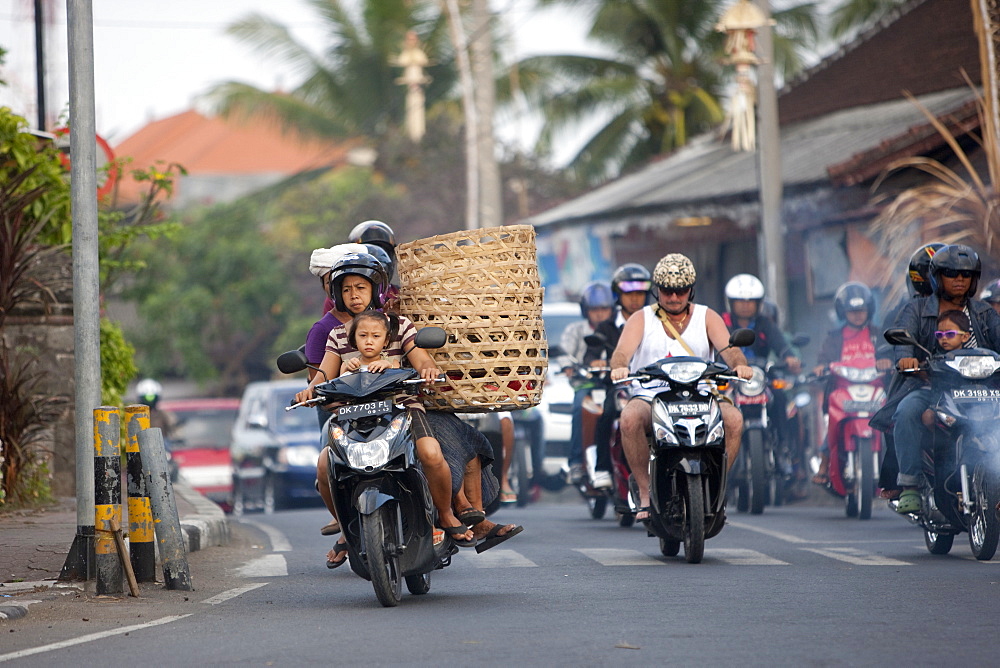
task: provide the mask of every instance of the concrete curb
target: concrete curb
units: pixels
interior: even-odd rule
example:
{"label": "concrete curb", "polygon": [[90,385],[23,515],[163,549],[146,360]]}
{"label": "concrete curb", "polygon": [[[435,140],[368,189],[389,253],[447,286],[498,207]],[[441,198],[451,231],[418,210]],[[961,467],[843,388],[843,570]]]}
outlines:
{"label": "concrete curb", "polygon": [[190,487],[182,483],[173,484],[174,494],[191,506],[194,512],[190,514],[185,514],[180,517],[180,523],[187,539],[188,552],[192,552],[209,547],[227,545],[229,541],[229,526],[225,515],[221,508]]}

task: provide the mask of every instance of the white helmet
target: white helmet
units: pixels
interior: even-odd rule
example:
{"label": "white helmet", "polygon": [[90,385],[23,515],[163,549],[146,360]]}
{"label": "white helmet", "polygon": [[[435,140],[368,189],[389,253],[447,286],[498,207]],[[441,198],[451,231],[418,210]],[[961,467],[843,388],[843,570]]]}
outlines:
{"label": "white helmet", "polygon": [[151,406],[155,405],[162,393],[162,387],[159,382],[151,378],[147,378],[140,381],[135,388],[140,401]]}
{"label": "white helmet", "polygon": [[752,300],[758,300],[763,299],[765,292],[764,286],[758,278],[749,274],[739,274],[732,277],[727,283],[725,287],[725,295],[727,299]]}

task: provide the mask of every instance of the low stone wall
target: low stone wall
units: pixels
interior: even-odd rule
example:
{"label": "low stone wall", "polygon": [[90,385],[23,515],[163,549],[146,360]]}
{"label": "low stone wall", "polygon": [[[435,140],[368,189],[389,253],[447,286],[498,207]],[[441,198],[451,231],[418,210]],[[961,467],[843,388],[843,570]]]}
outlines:
{"label": "low stone wall", "polygon": [[48,309],[48,314],[18,314],[9,316],[6,321],[0,344],[32,359],[33,368],[44,375],[36,390],[59,401],[60,413],[42,443],[42,447],[49,460],[54,494],[58,496],[75,496],[75,447],[74,402],[75,394],[74,371],[74,335],[72,306],[64,304],[56,304]]}

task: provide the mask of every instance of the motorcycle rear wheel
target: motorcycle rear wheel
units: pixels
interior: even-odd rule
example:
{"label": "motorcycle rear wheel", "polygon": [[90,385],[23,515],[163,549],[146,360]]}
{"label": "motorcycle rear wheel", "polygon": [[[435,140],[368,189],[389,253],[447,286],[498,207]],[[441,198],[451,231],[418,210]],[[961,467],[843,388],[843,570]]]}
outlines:
{"label": "motorcycle rear wheel", "polygon": [[975,504],[969,527],[969,538],[971,550],[977,560],[987,561],[993,558],[1000,542],[1000,519],[997,515],[997,505],[1000,500],[1000,482],[995,474],[990,473],[986,466],[981,463],[974,467],[970,491]]}
{"label": "motorcycle rear wheel", "polygon": [[935,555],[945,555],[949,553],[953,545],[955,535],[951,534],[941,534],[929,531],[925,529],[924,532],[925,544],[929,552]]}
{"label": "motorcycle rear wheel", "polygon": [[407,576],[405,577],[405,581],[408,591],[414,595],[421,595],[429,593],[431,582],[431,573],[429,572],[424,574]]}
{"label": "motorcycle rear wheel", "polygon": [[396,607],[401,599],[403,578],[400,576],[399,557],[393,552],[396,544],[396,524],[392,507],[384,505],[371,514],[363,518],[362,529],[368,568],[372,584],[379,602],[385,607]]}
{"label": "motorcycle rear wheel", "polygon": [[701,475],[685,474],[686,487],[685,522],[684,540],[685,558],[688,563],[701,563],[704,553],[705,531],[705,508],[704,493]]}
{"label": "motorcycle rear wheel", "polygon": [[755,429],[747,433],[747,443],[750,467],[750,485],[751,489],[750,500],[750,514],[758,515],[763,513],[766,502],[769,482],[767,472],[766,453],[762,431]]}

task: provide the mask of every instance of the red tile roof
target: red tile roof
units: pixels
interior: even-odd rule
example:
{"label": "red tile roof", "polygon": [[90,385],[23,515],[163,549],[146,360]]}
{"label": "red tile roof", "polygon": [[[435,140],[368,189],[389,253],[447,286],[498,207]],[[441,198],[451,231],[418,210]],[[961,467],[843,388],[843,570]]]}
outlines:
{"label": "red tile roof", "polygon": [[[227,120],[220,117],[206,117],[193,109],[150,123],[113,148],[117,157],[132,157],[131,169],[144,169],[160,161],[181,164],[191,176],[206,175],[277,174],[288,175],[325,166],[331,167],[345,163],[347,152],[357,143],[348,141],[337,142],[305,139],[294,134],[284,134],[277,122],[257,119],[247,121]],[[130,179],[124,179],[119,188],[119,198],[126,202],[137,200],[139,185]]]}

